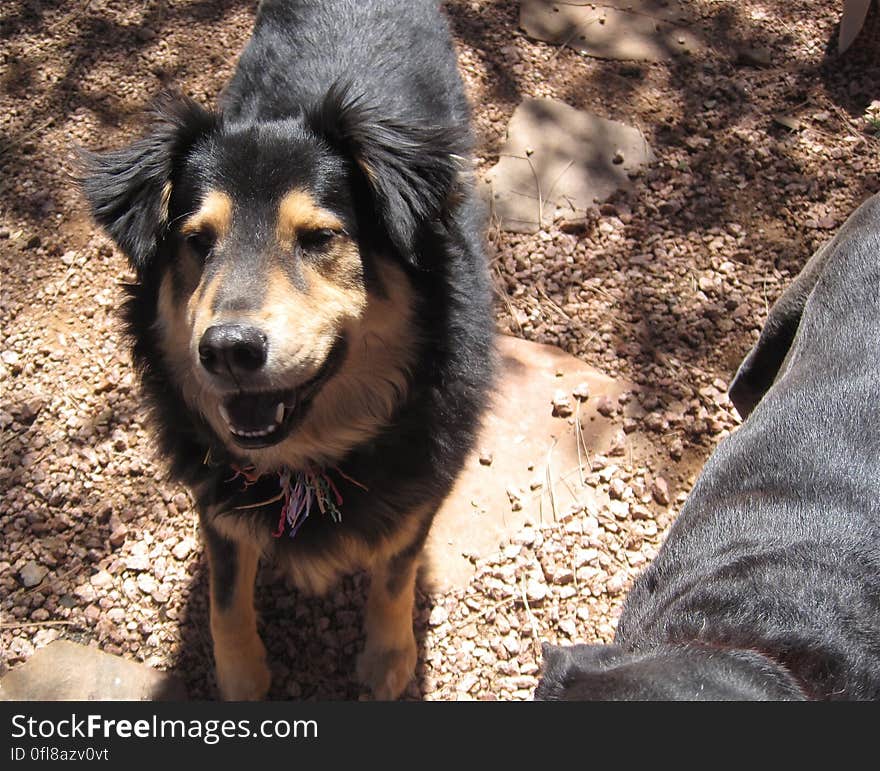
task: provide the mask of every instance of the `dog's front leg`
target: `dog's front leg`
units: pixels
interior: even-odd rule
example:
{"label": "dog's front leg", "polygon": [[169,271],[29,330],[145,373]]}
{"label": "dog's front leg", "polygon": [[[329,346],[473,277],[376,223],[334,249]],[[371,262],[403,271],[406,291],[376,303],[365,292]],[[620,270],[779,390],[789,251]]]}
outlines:
{"label": "dog's front leg", "polygon": [[413,610],[417,567],[423,541],[423,537],[386,559],[378,559],[373,565],[366,611],[365,626],[366,637],[365,648],[358,661],[357,672],[360,681],[370,687],[375,698],[381,700],[396,699],[402,694],[414,674],[417,658],[417,650],[413,630]]}
{"label": "dog's front leg", "polygon": [[257,631],[256,616],[253,599],[259,552],[247,542],[229,540],[202,519],[202,530],[206,541],[210,572],[210,617],[217,681],[221,697],[225,700],[259,700],[265,697],[270,684],[270,674],[266,661],[265,649]]}

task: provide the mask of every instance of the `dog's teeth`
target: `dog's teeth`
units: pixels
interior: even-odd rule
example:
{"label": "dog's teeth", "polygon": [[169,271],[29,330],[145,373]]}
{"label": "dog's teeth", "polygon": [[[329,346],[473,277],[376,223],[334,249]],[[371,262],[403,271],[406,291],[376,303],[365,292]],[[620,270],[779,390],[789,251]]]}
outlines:
{"label": "dog's teeth", "polygon": [[284,417],[284,413],[285,407],[283,402],[279,402],[276,408],[275,418],[275,422],[280,424]]}
{"label": "dog's teeth", "polygon": [[219,404],[219,410],[220,414],[226,423],[231,425],[231,418],[227,409],[223,404]]}

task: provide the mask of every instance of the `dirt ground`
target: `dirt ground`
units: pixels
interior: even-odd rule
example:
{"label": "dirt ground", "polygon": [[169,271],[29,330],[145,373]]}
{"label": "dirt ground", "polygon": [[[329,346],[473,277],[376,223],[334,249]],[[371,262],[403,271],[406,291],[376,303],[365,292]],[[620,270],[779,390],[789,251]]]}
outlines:
{"label": "dirt ground", "polygon": [[[555,523],[527,528],[482,564],[467,590],[420,597],[416,624],[422,655],[409,698],[530,699],[540,668],[540,642],[609,642],[625,590],[655,552],[704,459],[738,421],[723,392],[778,294],[811,254],[864,198],[880,186],[880,86],[880,14],[875,6],[860,37],[844,57],[835,54],[840,2],[799,0],[782,3],[694,0],[690,3],[708,45],[698,54],[656,64],[604,61],[529,39],[518,28],[518,4],[512,0],[452,0],[445,2],[474,109],[480,172],[495,164],[507,122],[521,98],[547,96],[641,128],[658,158],[632,191],[594,209],[586,230],[565,233],[553,225],[527,237],[489,229],[489,251],[496,280],[498,330],[560,347],[607,373],[637,383],[635,418],[610,404],[624,430],[656,433],[667,451],[647,459],[599,458],[588,481],[614,499],[607,508],[566,512]],[[0,674],[60,636],[180,673],[193,697],[213,697],[204,564],[194,514],[187,492],[169,481],[155,454],[115,314],[122,282],[131,278],[124,260],[89,221],[74,183],[75,147],[111,148],[138,134],[145,104],[164,87],[174,86],[207,105],[213,104],[250,32],[256,3],[227,0],[127,3],[116,0],[6,0],[0,7],[0,573]],[[354,656],[362,644],[360,625],[365,579],[355,575],[324,600],[301,597],[265,570],[258,593],[263,632],[272,661],[275,698],[363,698],[352,677]]]}

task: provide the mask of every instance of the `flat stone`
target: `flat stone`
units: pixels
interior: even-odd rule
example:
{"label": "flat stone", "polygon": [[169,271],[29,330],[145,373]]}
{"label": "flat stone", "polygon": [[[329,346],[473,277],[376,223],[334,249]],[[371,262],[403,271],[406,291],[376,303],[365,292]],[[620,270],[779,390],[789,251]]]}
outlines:
{"label": "flat stone", "polygon": [[0,700],[9,701],[158,701],[185,700],[186,693],[182,683],[173,675],[152,669],[148,666],[65,640],[57,640],[38,651],[23,664],[15,668],[0,679]]}
{"label": "flat stone", "polygon": [[[583,441],[579,457],[574,415],[568,418],[553,417],[551,400],[557,389],[570,393],[586,382],[591,394],[615,399],[634,387],[625,381],[613,379],[555,347],[533,343],[506,336],[499,336],[498,344],[501,367],[499,381],[480,436],[454,488],[436,516],[427,544],[428,587],[440,591],[465,587],[475,570],[474,562],[498,552],[499,546],[522,532],[526,523],[551,523],[573,506],[581,506],[596,499],[596,490],[580,484],[580,470],[588,464],[583,444],[592,456],[606,452],[617,430],[614,421],[597,414],[593,398],[578,405]],[[481,453],[491,452],[493,459],[491,466],[480,463]],[[533,490],[531,483],[538,475],[546,482]]]}
{"label": "flat stone", "polygon": [[515,232],[532,233],[558,219],[570,224],[585,223],[587,208],[608,198],[616,191],[632,189],[631,176],[655,158],[645,138],[638,129],[579,110],[553,99],[526,99],[515,110],[507,130],[507,138],[498,163],[488,171],[481,189],[488,199],[493,217],[503,229]]}
{"label": "flat stone", "polygon": [[695,53],[703,47],[700,37],[694,28],[695,18],[688,3],[678,0],[605,0],[600,4],[581,3],[577,4],[553,2],[549,0],[520,0],[520,26],[531,38],[573,48],[596,58],[621,60],[668,61],[680,55]]}

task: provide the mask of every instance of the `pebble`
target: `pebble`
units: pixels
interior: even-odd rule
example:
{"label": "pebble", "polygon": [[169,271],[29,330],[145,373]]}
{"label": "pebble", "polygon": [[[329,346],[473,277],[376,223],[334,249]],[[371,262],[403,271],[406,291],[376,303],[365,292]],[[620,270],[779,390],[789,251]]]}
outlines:
{"label": "pebble", "polygon": [[82,601],[86,603],[92,603],[99,597],[94,587],[89,583],[84,583],[74,588],[73,593]]}
{"label": "pebble", "polygon": [[479,677],[473,674],[467,674],[458,682],[457,690],[462,693],[470,693],[479,683]]}
{"label": "pebble", "polygon": [[45,566],[41,565],[34,561],[30,561],[23,566],[19,572],[19,577],[22,583],[25,588],[32,588],[38,586],[44,579],[49,571]]}
{"label": "pebble", "polygon": [[105,570],[100,570],[89,579],[92,586],[98,589],[107,588],[113,584],[113,577]]}
{"label": "pebble", "polygon": [[582,382],[573,390],[573,395],[578,401],[583,402],[588,400],[590,396],[590,390],[589,386],[586,382]]}
{"label": "pebble", "polygon": [[605,395],[599,397],[596,403],[596,408],[599,413],[600,414],[605,417],[610,417],[616,413],[616,406],[609,396]]}
{"label": "pebble", "polygon": [[592,562],[598,559],[599,553],[597,549],[593,548],[579,548],[575,550],[573,561],[575,566],[579,568]]}
{"label": "pebble", "polygon": [[562,586],[571,583],[574,579],[574,573],[572,569],[567,567],[563,567],[553,570],[548,579],[555,585]]}
{"label": "pebble", "polygon": [[663,477],[658,476],[653,479],[651,483],[651,493],[655,501],[662,505],[668,505],[670,502],[668,484]]}
{"label": "pebble", "polygon": [[136,582],[139,589],[145,594],[152,594],[157,588],[157,583],[155,578],[150,573],[142,572],[137,577]]}
{"label": "pebble", "polygon": [[573,414],[573,410],[569,396],[564,392],[558,389],[553,396],[552,403],[553,408],[552,413],[554,417],[568,417]]}
{"label": "pebble", "polygon": [[172,548],[172,554],[177,560],[184,561],[195,548],[195,543],[193,539],[189,537],[185,537]]}
{"label": "pebble", "polygon": [[609,594],[614,595],[621,593],[629,580],[629,577],[626,571],[620,570],[613,575],[608,581],[606,585],[606,588]]}
{"label": "pebble", "polygon": [[446,622],[449,618],[449,614],[443,606],[437,604],[431,611],[429,618],[429,625],[436,627]]}
{"label": "pebble", "polygon": [[548,593],[547,585],[535,580],[531,580],[526,583],[526,596],[529,602],[540,602],[544,600]]}

